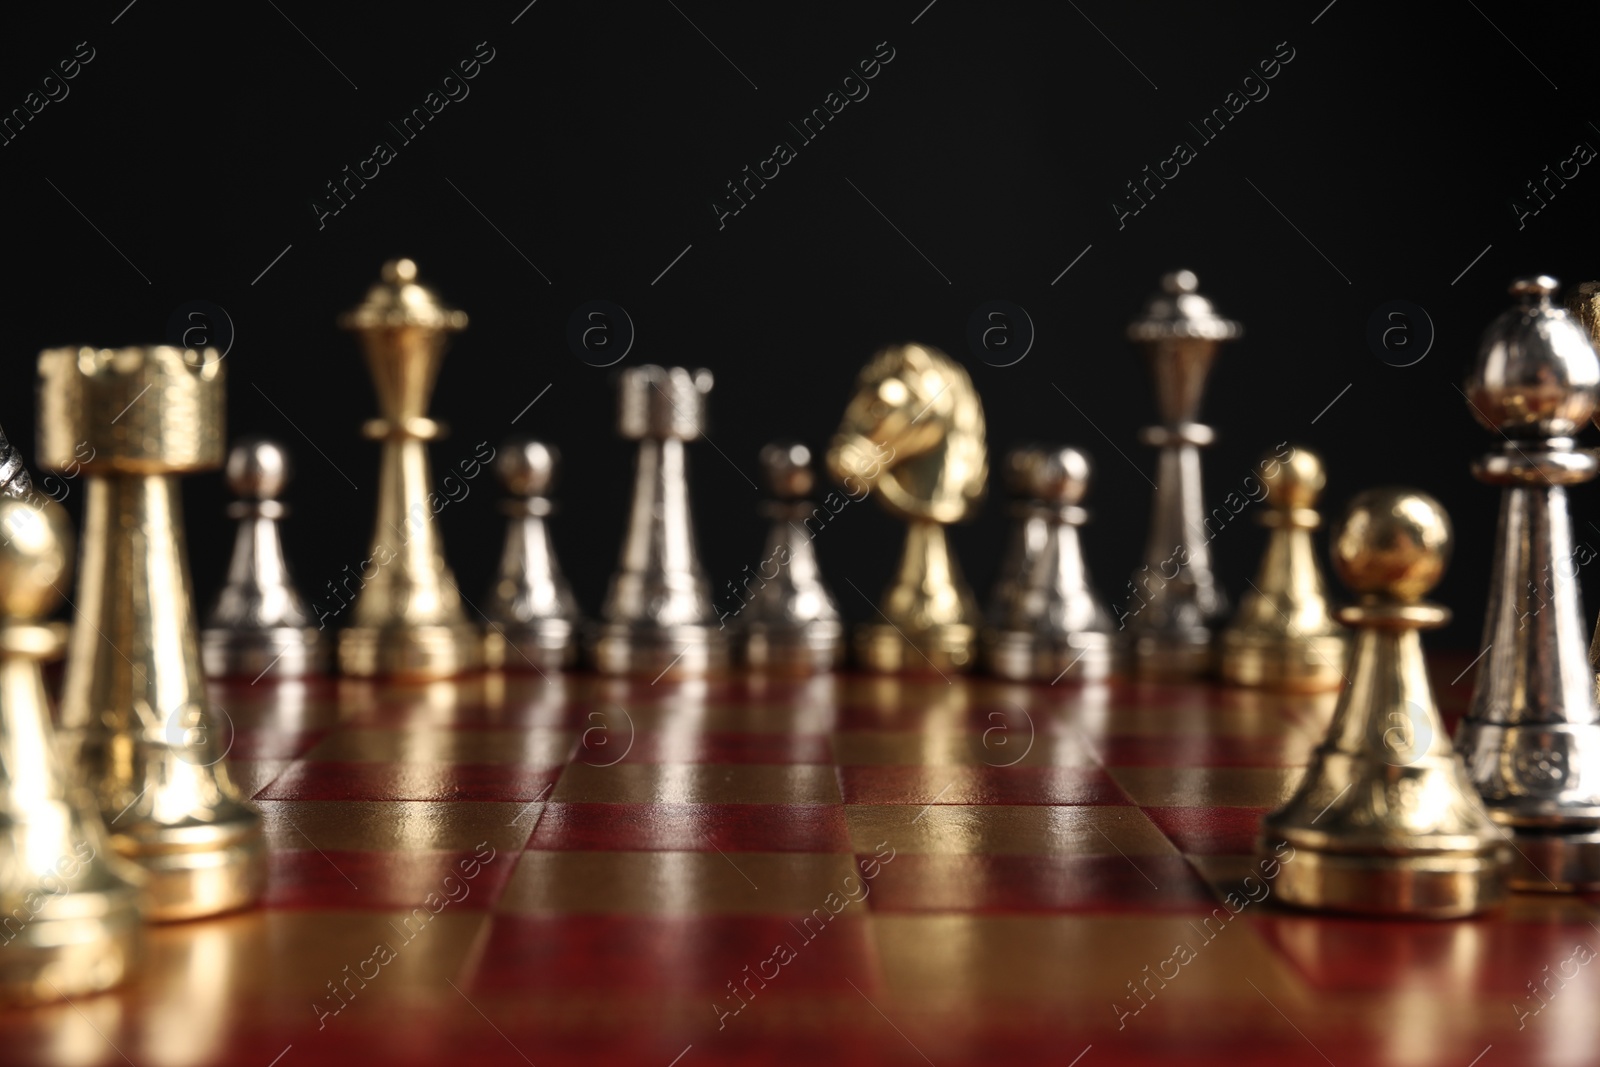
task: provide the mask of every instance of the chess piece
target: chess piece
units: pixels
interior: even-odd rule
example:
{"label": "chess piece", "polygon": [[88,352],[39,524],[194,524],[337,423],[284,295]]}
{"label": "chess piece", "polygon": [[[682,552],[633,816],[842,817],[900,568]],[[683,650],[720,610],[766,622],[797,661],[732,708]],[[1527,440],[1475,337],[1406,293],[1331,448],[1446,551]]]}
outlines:
{"label": "chess piece", "polygon": [[[1600,349],[1600,281],[1582,282],[1570,292],[1567,303],[1568,309],[1588,335],[1594,348]],[[1595,674],[1596,692],[1600,695],[1600,622],[1597,622],[1590,648],[1589,661]],[[1590,418],[1600,427],[1600,407]]]}
{"label": "chess piece", "polygon": [[617,572],[613,576],[603,608],[603,621],[591,638],[595,667],[604,674],[691,678],[722,671],[728,664],[728,642],[717,620],[695,546],[687,471],[687,443],[702,437],[706,423],[706,398],[714,384],[710,371],[645,365],[620,372],[618,432],[626,439],[639,441],[631,509]]}
{"label": "chess piece", "polygon": [[1200,450],[1214,441],[1214,430],[1196,421],[1207,375],[1221,343],[1241,337],[1242,326],[1218,315],[1209,300],[1197,293],[1197,277],[1182,269],[1162,278],[1162,292],[1149,299],[1141,316],[1128,327],[1128,337],[1143,347],[1154,379],[1162,424],[1142,431],[1141,441],[1160,450],[1145,564],[1128,585],[1138,606],[1125,615],[1124,651],[1134,676],[1157,678],[1186,678],[1207,675],[1213,668],[1213,627],[1226,614],[1226,597],[1214,581],[1204,523]]}
{"label": "chess piece", "polygon": [[1322,521],[1315,507],[1326,481],[1321,459],[1305,448],[1296,448],[1285,461],[1274,452],[1259,464],[1267,508],[1257,520],[1271,531],[1256,580],[1242,596],[1236,616],[1221,636],[1221,677],[1234,684],[1300,692],[1336,689],[1344,685],[1345,630],[1332,619],[1311,533]]}
{"label": "chess piece", "polygon": [[1285,805],[1264,818],[1257,847],[1262,857],[1281,862],[1275,893],[1282,902],[1299,907],[1387,916],[1446,918],[1469,915],[1496,905],[1504,897],[1504,869],[1510,849],[1474,790],[1461,756],[1452,749],[1429,683],[1419,630],[1445,625],[1449,610],[1421,599],[1440,579],[1447,563],[1451,536],[1448,516],[1433,498],[1407,489],[1379,489],[1357,495],[1331,538],[1334,569],[1359,602],[1339,610],[1337,618],[1354,629],[1346,670],[1351,683],[1341,694],[1329,729],[1296,791]]}
{"label": "chess piece", "polygon": [[[76,614],[67,655],[60,710],[64,743],[94,794],[116,852],[145,868],[145,917],[160,920],[188,919],[241,908],[254,902],[263,888],[266,867],[260,816],[231,782],[225,758],[233,734],[224,713],[208,705],[201,667],[177,476],[220,467],[223,455],[224,363],[215,348],[197,351],[161,346],[112,350],[65,348],[44,351],[39,358],[39,452],[42,466],[62,470],[79,463],[86,478]],[[83,462],[79,444],[88,444],[91,458]]]}
{"label": "chess piece", "polygon": [[741,660],[752,669],[772,674],[803,675],[828,671],[839,665],[843,650],[843,625],[833,596],[823,581],[811,541],[835,512],[808,499],[814,484],[810,450],[798,442],[766,445],[759,458],[772,499],[763,504],[763,513],[772,520],[761,561],[753,568],[747,565],[737,580],[735,595],[741,605],[732,621]]}
{"label": "chess piece", "polygon": [[1048,539],[1049,517],[1034,505],[1030,483],[1031,473],[1043,452],[1042,446],[1028,445],[1015,448],[1006,454],[1003,466],[1003,482],[1010,501],[1008,512],[1014,520],[984,616],[986,630],[1001,626],[1019,595],[1022,582]]}
{"label": "chess piece", "polygon": [[341,316],[340,327],[358,332],[383,414],[363,426],[364,436],[382,442],[378,510],[368,560],[364,561],[350,626],[338,635],[338,658],[341,671],[349,675],[429,679],[454,676],[482,665],[481,632],[467,621],[434,518],[440,496],[431,492],[427,442],[444,436],[446,427],[424,415],[450,333],[466,328],[467,315],[443,305],[435,293],[418,282],[416,265],[408,258],[388,262],[362,304]]}
{"label": "chess piece", "polygon": [[292,584],[280,539],[279,522],[289,511],[277,498],[290,478],[289,458],[281,445],[265,439],[244,439],[228,453],[225,469],[230,488],[239,499],[228,507],[228,516],[239,522],[226,581],[201,632],[201,656],[206,675],[213,677],[243,677],[255,680],[267,675],[289,678],[326,672],[328,652],[319,627],[312,625],[301,596]]}
{"label": "chess piece", "polygon": [[1054,682],[1066,677],[1087,680],[1105,678],[1111,667],[1110,619],[1090,585],[1077,530],[1089,516],[1080,505],[1087,488],[1091,469],[1087,455],[1074,448],[1045,449],[1036,447],[1016,450],[1007,459],[1008,479],[1019,499],[1015,507],[1017,526],[1013,543],[1015,573],[1002,578],[984,637],[987,662],[994,673],[1009,680]]}
{"label": "chess piece", "polygon": [[545,520],[555,509],[548,495],[555,480],[560,453],[554,448],[533,440],[515,439],[502,445],[495,468],[509,496],[501,505],[507,521],[499,575],[485,606],[488,624],[485,641],[485,661],[490,668],[529,669],[541,672],[571,667],[576,662],[580,610],[559,565]]}
{"label": "chess piece", "polygon": [[1518,305],[1497,318],[1486,331],[1466,392],[1474,417],[1499,437],[1501,446],[1473,466],[1476,478],[1503,489],[1482,655],[1470,708],[1458,729],[1458,744],[1495,821],[1511,828],[1518,851],[1511,874],[1512,886],[1522,889],[1600,890],[1600,721],[1593,672],[1583,652],[1583,617],[1566,487],[1593,479],[1600,464],[1593,452],[1576,447],[1571,437],[1589,421],[1600,398],[1600,361],[1582,328],[1551,300],[1558,283],[1545,276],[1514,282]]}
{"label": "chess piece", "polygon": [[983,496],[987,475],[984,414],[978,396],[965,370],[935,347],[911,344],[882,349],[863,370],[827,457],[828,470],[850,495],[871,489],[884,509],[908,523],[907,537],[896,577],[877,607],[879,620],[858,627],[853,640],[858,661],[867,669],[885,672],[966,671],[975,664],[981,613],[947,542],[944,526],[971,517]]}
{"label": "chess piece", "polygon": [[118,984],[136,962],[140,937],[137,876],[108,849],[100,818],[89,797],[64,772],[54,743],[40,661],[58,657],[66,641],[66,626],[42,621],[59,602],[70,571],[71,527],[63,509],[30,490],[27,473],[0,434],[0,628],[0,921],[0,1001],[10,1003],[52,1000],[96,992]]}

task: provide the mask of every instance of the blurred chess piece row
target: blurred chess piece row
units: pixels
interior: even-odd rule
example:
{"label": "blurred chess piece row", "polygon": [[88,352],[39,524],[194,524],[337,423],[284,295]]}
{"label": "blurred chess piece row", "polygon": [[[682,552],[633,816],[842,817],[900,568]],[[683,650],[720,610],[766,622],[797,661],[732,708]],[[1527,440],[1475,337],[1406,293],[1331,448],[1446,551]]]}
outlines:
{"label": "blurred chess piece row", "polygon": [[[552,446],[520,438],[503,444],[498,461],[508,523],[498,573],[478,624],[468,619],[432,517],[426,444],[446,431],[424,414],[449,336],[468,322],[419,281],[414,263],[389,262],[363,302],[339,321],[360,336],[383,411],[364,431],[383,444],[378,510],[369,558],[333,592],[352,597],[352,623],[338,633],[338,664],[343,673],[407,678],[446,677],[479,667],[546,672],[588,663],[603,673],[662,679],[700,676],[737,666],[772,674],[806,674],[840,667],[853,646],[856,663],[873,671],[957,673],[983,667],[1008,680],[1050,682],[1104,679],[1117,667],[1141,679],[1204,677],[1216,668],[1233,683],[1310,691],[1339,685],[1344,632],[1331,619],[1311,539],[1323,476],[1319,459],[1302,449],[1263,462],[1269,542],[1258,580],[1226,633],[1214,632],[1226,602],[1211,573],[1201,500],[1199,450],[1215,435],[1195,420],[1209,369],[1221,344],[1240,335],[1240,325],[1219,315],[1187,270],[1168,275],[1128,333],[1148,354],[1163,422],[1144,436],[1160,452],[1147,564],[1129,585],[1139,603],[1110,617],[1095,591],[1077,531],[1088,519],[1089,458],[1074,448],[1029,446],[1005,459],[1015,530],[987,615],[979,610],[945,534],[945,526],[971,518],[984,497],[988,468],[982,405],[966,371],[937,348],[913,344],[884,348],[868,362],[827,453],[825,466],[850,502],[870,496],[907,527],[901,561],[872,618],[848,636],[811,542],[838,508],[817,505],[810,449],[791,443],[770,445],[759,457],[771,499],[762,508],[772,522],[762,555],[730,580],[718,606],[697,551],[689,473],[690,445],[704,436],[712,378],[708,371],[646,365],[617,375],[618,433],[637,444],[630,511],[618,563],[597,620],[585,622],[562,573],[549,526],[558,455]],[[277,444],[247,439],[227,461],[238,528],[228,578],[202,638],[208,673],[255,677],[316,673],[330,659],[320,611],[315,628],[288,575],[278,528],[289,461]]]}

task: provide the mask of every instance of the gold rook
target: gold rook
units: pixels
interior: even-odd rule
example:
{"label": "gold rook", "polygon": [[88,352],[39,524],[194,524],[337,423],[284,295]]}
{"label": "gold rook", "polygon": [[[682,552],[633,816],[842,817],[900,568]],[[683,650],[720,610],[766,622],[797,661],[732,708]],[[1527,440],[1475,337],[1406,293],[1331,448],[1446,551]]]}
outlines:
{"label": "gold rook", "polygon": [[220,353],[164,347],[110,349],[62,348],[40,354],[39,445],[41,465],[58,470],[82,468],[87,482],[76,613],[66,664],[61,713],[67,751],[74,754],[111,833],[112,847],[148,872],[146,916],[156,920],[187,919],[250,905],[261,894],[265,869],[260,814],[243,799],[229,778],[224,756],[233,739],[230,723],[208,707],[201,669],[177,475],[220,467],[223,451],[224,376]]}

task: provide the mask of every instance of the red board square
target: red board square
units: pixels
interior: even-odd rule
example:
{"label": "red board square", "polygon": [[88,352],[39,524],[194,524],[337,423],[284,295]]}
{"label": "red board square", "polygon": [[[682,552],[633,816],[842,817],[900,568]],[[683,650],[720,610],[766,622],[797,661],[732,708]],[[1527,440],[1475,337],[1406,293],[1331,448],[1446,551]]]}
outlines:
{"label": "red board square", "polygon": [[[578,760],[601,764],[621,757],[625,748],[627,762],[656,764],[673,763],[796,764],[829,764],[832,760],[831,744],[827,734],[765,734],[701,733],[682,735],[653,731],[635,734],[631,747],[626,746],[627,736],[611,736],[580,737]],[[605,737],[604,745],[594,745],[594,739]],[[620,725],[613,733],[623,733]]]}
{"label": "red board square", "polygon": [[1186,808],[1151,807],[1140,809],[1181,852],[1194,855],[1253,855],[1262,816],[1270,809],[1237,807]]}

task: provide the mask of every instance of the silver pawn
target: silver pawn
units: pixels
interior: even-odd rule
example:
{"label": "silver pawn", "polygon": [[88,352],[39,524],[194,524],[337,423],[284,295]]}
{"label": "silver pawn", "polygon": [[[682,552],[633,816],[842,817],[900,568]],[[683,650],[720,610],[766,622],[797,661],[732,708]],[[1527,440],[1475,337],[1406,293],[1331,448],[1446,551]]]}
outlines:
{"label": "silver pawn", "polygon": [[807,524],[819,510],[825,523],[833,515],[807,499],[815,483],[809,448],[799,443],[774,443],[761,450],[760,461],[772,498],[762,509],[772,521],[761,562],[751,574],[749,566],[735,581],[740,587],[734,594],[743,602],[746,591],[750,598],[737,612],[734,634],[743,662],[752,669],[779,674],[801,675],[830,671],[842,660],[844,628],[834,599],[822,578],[812,543],[814,535]]}
{"label": "silver pawn", "polygon": [[210,677],[298,677],[327,671],[327,644],[291,581],[280,538],[279,522],[289,511],[277,498],[291,478],[290,461],[281,444],[262,438],[248,438],[235,444],[227,457],[225,472],[229,487],[238,498],[226,511],[238,524],[226,582],[209,613],[200,637],[203,669]]}
{"label": "silver pawn", "polygon": [[1086,454],[1071,447],[1049,449],[1036,447],[1018,450],[1008,457],[1008,471],[1015,493],[1024,498],[1017,506],[1018,529],[1014,539],[1015,573],[1003,574],[984,640],[992,673],[1011,680],[1056,682],[1064,676],[1084,680],[1102,679],[1111,672],[1110,618],[1090,584],[1077,529],[1089,518],[1081,505],[1092,469]]}
{"label": "silver pawn", "polygon": [[549,670],[571,667],[577,659],[576,637],[582,614],[558,563],[545,520],[555,509],[548,496],[555,479],[560,454],[555,448],[527,439],[512,439],[501,446],[496,471],[510,497],[501,504],[508,519],[498,577],[487,602],[486,664],[492,668]]}
{"label": "silver pawn", "polygon": [[1520,890],[1592,890],[1600,887],[1600,715],[1596,706],[1593,674],[1586,658],[1584,626],[1566,487],[1594,478],[1600,465],[1594,453],[1576,447],[1572,437],[1590,418],[1600,400],[1600,359],[1579,324],[1550,302],[1558,282],[1544,276],[1516,281],[1511,288],[1519,303],[1489,325],[1465,391],[1477,421],[1501,436],[1502,446],[1473,465],[1476,478],[1503,489],[1484,639],[1485,648],[1469,711],[1458,729],[1457,745],[1494,820],[1512,829],[1517,848],[1509,883]]}
{"label": "silver pawn", "polygon": [[1022,577],[1044,546],[1048,536],[1048,520],[1034,504],[1029,480],[1030,470],[1042,453],[1041,446],[1029,445],[1012,449],[1005,458],[1003,479],[1007,492],[1011,499],[1007,512],[1015,519],[985,615],[986,626],[992,631],[1003,624],[1017,598]]}
{"label": "silver pawn", "polygon": [[710,371],[645,365],[624,370],[619,377],[619,434],[639,442],[630,514],[618,567],[612,579],[591,648],[594,665],[603,674],[691,678],[722,671],[728,663],[728,642],[720,627],[697,554],[693,529],[687,471],[687,443],[704,435],[707,397],[714,383]]}

